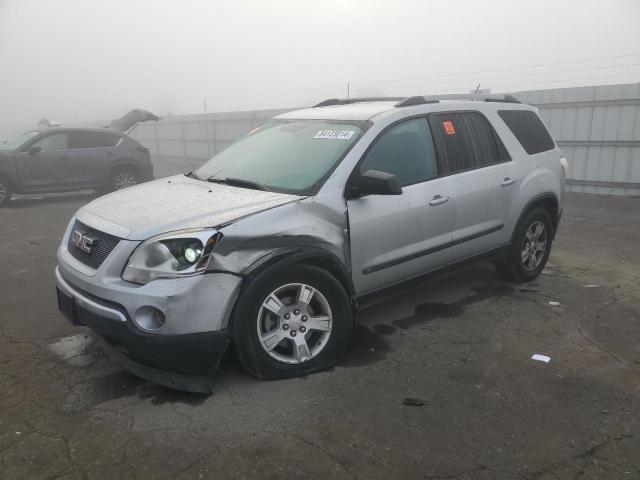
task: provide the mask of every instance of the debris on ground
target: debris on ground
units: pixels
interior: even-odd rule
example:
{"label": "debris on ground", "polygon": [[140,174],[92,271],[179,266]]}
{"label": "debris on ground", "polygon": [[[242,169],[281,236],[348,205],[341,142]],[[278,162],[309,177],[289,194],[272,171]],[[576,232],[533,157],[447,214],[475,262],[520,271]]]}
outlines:
{"label": "debris on ground", "polygon": [[560,302],[554,301],[549,301],[548,304],[552,306],[559,306],[560,304]]}
{"label": "debris on ground", "polygon": [[424,400],[414,398],[405,398],[403,401],[403,405],[410,406],[423,406],[427,404],[423,401]]}
{"label": "debris on ground", "polygon": [[545,355],[539,354],[533,354],[531,358],[532,360],[539,361],[545,363],[549,363],[551,359],[550,357]]}

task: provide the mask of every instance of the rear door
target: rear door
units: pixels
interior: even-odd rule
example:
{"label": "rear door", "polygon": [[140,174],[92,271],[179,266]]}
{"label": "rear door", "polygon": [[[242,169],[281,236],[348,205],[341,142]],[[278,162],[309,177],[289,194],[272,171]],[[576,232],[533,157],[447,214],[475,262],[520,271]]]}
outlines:
{"label": "rear door", "polygon": [[[41,137],[27,147],[24,151],[17,154],[17,168],[21,183],[25,191],[43,191],[62,190],[70,188],[76,180],[76,169],[68,150],[68,132],[54,132]],[[28,150],[34,147],[40,147],[40,151],[36,153],[29,153]]]}
{"label": "rear door", "polygon": [[501,141],[484,115],[478,111],[431,114],[430,121],[435,133],[438,152],[445,164],[446,172],[454,183],[456,200],[455,205],[453,233],[452,261],[457,261],[481,253],[508,242],[508,230],[504,227],[507,223],[517,190],[516,169]]}
{"label": "rear door", "polygon": [[70,154],[77,169],[77,182],[81,185],[86,187],[93,186],[98,186],[104,183],[109,166],[116,156],[115,148],[122,138],[112,133],[96,131],[76,131],[69,133],[69,140]]}
{"label": "rear door", "polygon": [[370,195],[347,200],[349,218],[352,273],[358,295],[365,293],[411,278],[447,264],[452,239],[453,215],[453,198],[451,179],[439,177],[439,171],[431,133],[425,116],[400,122],[381,133],[369,149],[354,172],[354,176],[371,169],[396,174],[403,188],[402,195]]}

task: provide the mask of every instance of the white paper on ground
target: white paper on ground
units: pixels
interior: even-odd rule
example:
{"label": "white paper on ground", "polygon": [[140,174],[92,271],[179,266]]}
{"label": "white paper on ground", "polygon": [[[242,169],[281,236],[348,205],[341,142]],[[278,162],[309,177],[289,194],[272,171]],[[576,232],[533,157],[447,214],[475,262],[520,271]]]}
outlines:
{"label": "white paper on ground", "polygon": [[555,306],[559,306],[560,304],[560,302],[554,301],[549,301],[549,305]]}
{"label": "white paper on ground", "polygon": [[544,355],[538,354],[534,354],[531,358],[532,360],[541,361],[539,362],[549,363],[551,359],[550,357]]}

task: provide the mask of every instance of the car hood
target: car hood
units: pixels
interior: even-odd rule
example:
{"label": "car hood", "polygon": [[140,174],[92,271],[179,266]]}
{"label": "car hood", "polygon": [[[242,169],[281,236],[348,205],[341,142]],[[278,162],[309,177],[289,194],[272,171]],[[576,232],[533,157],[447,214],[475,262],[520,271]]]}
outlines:
{"label": "car hood", "polygon": [[299,196],[280,193],[261,191],[205,182],[182,175],[178,175],[139,185],[98,198],[80,209],[76,214],[76,218],[87,225],[115,236],[131,240],[144,240],[152,236],[171,231],[193,228],[214,227],[271,208],[304,198]]}

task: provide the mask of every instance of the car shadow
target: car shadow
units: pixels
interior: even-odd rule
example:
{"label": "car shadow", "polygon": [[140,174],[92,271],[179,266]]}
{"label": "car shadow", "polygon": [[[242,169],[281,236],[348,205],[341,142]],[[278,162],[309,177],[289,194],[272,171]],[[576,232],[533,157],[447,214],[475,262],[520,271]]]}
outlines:
{"label": "car shadow", "polygon": [[10,202],[7,208],[28,208],[43,205],[57,203],[63,203],[88,202],[104,194],[91,190],[81,190],[83,191],[61,193],[16,195]]}

